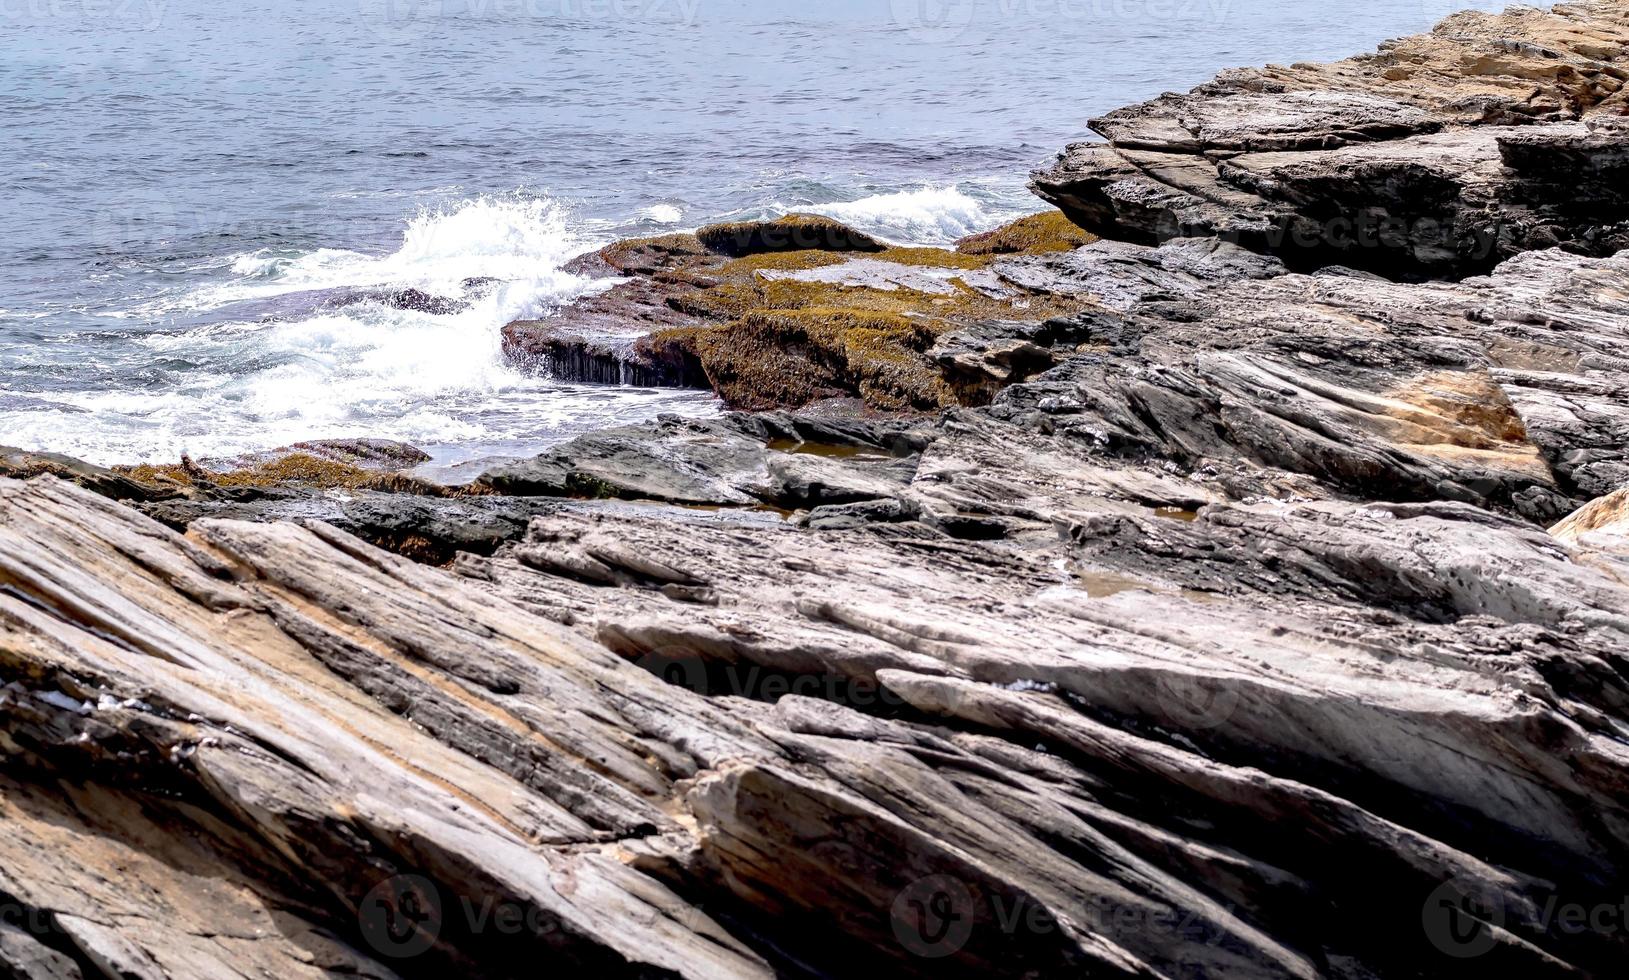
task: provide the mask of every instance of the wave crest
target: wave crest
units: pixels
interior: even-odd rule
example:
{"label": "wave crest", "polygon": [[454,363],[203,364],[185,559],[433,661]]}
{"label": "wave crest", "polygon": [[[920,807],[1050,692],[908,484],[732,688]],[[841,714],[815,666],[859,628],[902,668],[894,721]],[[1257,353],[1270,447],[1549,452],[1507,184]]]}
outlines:
{"label": "wave crest", "polygon": [[944,245],[971,234],[989,229],[1001,223],[1001,218],[991,213],[983,203],[952,185],[876,195],[851,202],[819,205],[808,209],[844,222],[858,229],[901,244],[922,245]]}

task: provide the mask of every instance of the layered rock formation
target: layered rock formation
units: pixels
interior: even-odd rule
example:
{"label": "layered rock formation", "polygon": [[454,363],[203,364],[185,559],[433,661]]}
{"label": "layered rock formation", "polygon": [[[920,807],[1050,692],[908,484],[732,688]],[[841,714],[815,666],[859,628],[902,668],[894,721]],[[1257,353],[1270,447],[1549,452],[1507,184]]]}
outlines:
{"label": "layered rock formation", "polygon": [[1093,120],[1091,127],[1109,142],[1071,145],[1052,169],[1036,174],[1032,187],[1084,227],[1113,238],[1150,243],[1191,235],[1218,236],[1306,267],[1336,262],[1405,278],[1478,274],[1520,251],[1557,247],[1602,256],[1629,245],[1625,79],[1629,77],[1629,12],[1617,0],[1594,0],[1495,15],[1469,12],[1450,17],[1430,34],[1390,42],[1374,54],[1336,63],[1231,71],[1186,95],[1170,95]]}
{"label": "layered rock formation", "polygon": [[[362,441],[305,444],[254,458],[108,470],[47,454],[0,450],[0,970],[21,977],[420,976],[950,976],[1375,977],[1614,976],[1629,956],[1629,252],[1606,257],[1610,234],[1547,250],[1500,170],[1474,204],[1517,216],[1508,259],[1485,275],[1408,285],[1323,262],[1322,246],[1281,258],[1228,228],[1256,203],[1207,200],[1205,235],[1152,243],[1126,211],[1071,213],[1129,241],[1080,242],[1048,216],[947,250],[902,250],[803,220],[616,245],[577,263],[610,286],[552,320],[510,326],[507,344],[547,343],[609,370],[644,357],[765,403],[819,406],[604,430],[450,488],[411,476],[412,447]],[[1611,198],[1609,135],[1564,136],[1618,106],[1623,8],[1593,4],[1455,20],[1376,59],[1236,75],[1240,88],[1201,90],[1171,118],[1203,119],[1181,172],[1235,166],[1209,147],[1234,139],[1239,156],[1288,154],[1276,180],[1359,141],[1420,160],[1527,115],[1535,121],[1498,144],[1524,179]],[[1179,146],[1175,125],[1137,109],[1097,159],[1143,168],[1133,129]],[[1459,255],[1403,244],[1382,263],[1416,278],[1480,270]],[[601,355],[567,337],[573,324],[619,327],[632,340]],[[1140,169],[1103,198],[1121,209],[1146,179]],[[1269,146],[1258,102],[1279,98]]]}
{"label": "layered rock formation", "polygon": [[1623,877],[1629,758],[1623,748],[1629,567],[1624,555],[1460,503],[1229,502],[1229,479],[1083,450],[1078,434],[1000,418],[1000,407],[950,416],[919,450],[879,432],[819,431],[837,443],[786,445],[785,419],[648,443],[674,472],[727,474],[719,492],[762,485],[758,468],[801,490],[802,514],[559,500],[491,558],[460,556],[450,574],[380,552],[326,525],[197,520],[186,537],[53,476],[0,484],[0,639],[6,835],[0,835],[0,887],[23,923],[6,962],[33,975],[217,976],[223,973],[503,976],[550,968],[693,976],[834,975],[884,964],[901,975],[1092,973],[1207,976],[1606,974],[1625,954],[1621,932],[1563,929],[1555,907],[1610,908]]}

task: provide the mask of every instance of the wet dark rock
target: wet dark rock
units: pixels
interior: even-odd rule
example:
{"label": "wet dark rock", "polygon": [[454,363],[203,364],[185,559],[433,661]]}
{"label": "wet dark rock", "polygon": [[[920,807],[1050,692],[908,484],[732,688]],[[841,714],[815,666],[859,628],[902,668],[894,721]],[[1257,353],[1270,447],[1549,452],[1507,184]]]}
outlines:
{"label": "wet dark rock", "polygon": [[460,553],[488,555],[504,542],[521,539],[532,516],[557,506],[559,501],[519,497],[479,496],[438,497],[396,492],[316,492],[283,488],[238,499],[220,495],[137,504],[140,512],[182,533],[197,522],[208,520],[324,522],[379,547],[426,564],[445,565]]}
{"label": "wet dark rock", "polygon": [[[515,364],[563,381],[662,388],[708,388],[707,375],[690,349],[647,333],[622,329],[607,334],[582,333],[582,314],[576,314],[568,321],[517,321],[504,326],[505,347]],[[605,307],[625,301],[627,296],[607,294],[588,302]],[[670,326],[686,322],[686,318],[675,316]]]}
{"label": "wet dark rock", "polygon": [[436,296],[415,288],[408,288],[379,294],[378,301],[395,309],[439,315],[448,315],[460,312],[468,307],[467,301]]}
{"label": "wet dark rock", "polygon": [[469,307],[469,299],[440,296],[414,287],[396,288],[346,289],[313,291],[275,299],[273,309],[296,314],[314,307],[341,308],[363,304],[374,304],[392,309],[441,316],[462,312]]}
{"label": "wet dark rock", "polygon": [[861,405],[828,411],[810,410],[751,413],[729,413],[719,419],[720,424],[732,427],[775,448],[791,451],[824,452],[836,456],[861,454],[871,450],[899,457],[911,456],[920,452],[938,436],[931,418],[865,413]]}
{"label": "wet dark rock", "polygon": [[111,499],[138,501],[156,500],[176,496],[176,488],[144,484],[111,470],[65,455],[0,446],[0,478],[25,479],[42,474],[48,474],[70,481]]}
{"label": "wet dark rock", "polygon": [[339,498],[325,494],[275,488],[244,493],[229,492],[200,494],[188,498],[146,502],[135,505],[141,513],[179,532],[184,532],[196,521],[210,519],[250,521],[254,522],[316,520],[338,523],[343,521],[344,513]]}
{"label": "wet dark rock", "polygon": [[828,531],[857,529],[883,523],[898,523],[918,519],[919,513],[911,504],[896,497],[869,499],[848,503],[823,504],[810,510],[802,519],[802,525],[814,530]]}
{"label": "wet dark rock", "polygon": [[425,564],[448,564],[458,553],[489,555],[506,542],[521,539],[531,518],[557,505],[556,501],[511,497],[476,496],[447,499],[370,492],[340,504],[341,518],[330,523],[376,545]]}

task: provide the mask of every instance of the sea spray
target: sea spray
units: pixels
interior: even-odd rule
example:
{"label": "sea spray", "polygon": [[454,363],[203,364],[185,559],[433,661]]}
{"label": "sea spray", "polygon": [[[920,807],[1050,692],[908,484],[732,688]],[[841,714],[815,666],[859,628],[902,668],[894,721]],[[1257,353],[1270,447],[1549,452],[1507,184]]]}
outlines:
{"label": "sea spray", "polygon": [[[587,291],[607,285],[564,272],[560,266],[587,247],[565,209],[549,199],[513,197],[479,197],[443,207],[421,209],[406,224],[398,248],[381,256],[343,249],[260,249],[223,259],[231,280],[154,300],[132,315],[149,322],[183,315],[203,325],[133,336],[119,373],[128,378],[152,377],[163,384],[54,392],[60,413],[27,412],[27,422],[39,442],[102,463],[176,459],[183,450],[196,456],[229,455],[312,438],[373,436],[429,445],[459,444],[473,452],[546,444],[553,432],[630,411],[711,411],[710,400],[696,393],[632,396],[619,392],[600,400],[516,371],[503,360],[499,329],[510,320],[541,316]],[[410,288],[466,304],[446,315],[399,308],[388,300],[393,291]],[[0,427],[24,420],[0,408]]]}

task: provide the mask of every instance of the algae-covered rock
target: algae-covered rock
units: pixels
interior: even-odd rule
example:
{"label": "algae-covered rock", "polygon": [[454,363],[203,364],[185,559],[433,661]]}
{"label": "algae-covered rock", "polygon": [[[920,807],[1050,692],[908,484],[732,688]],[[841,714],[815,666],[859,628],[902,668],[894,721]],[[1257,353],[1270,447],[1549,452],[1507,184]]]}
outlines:
{"label": "algae-covered rock", "polygon": [[564,271],[579,275],[601,276],[612,275],[651,275],[677,268],[691,261],[707,258],[710,254],[694,234],[677,233],[656,237],[620,241],[574,259],[563,267]]}
{"label": "algae-covered rock", "polygon": [[[993,266],[1001,257],[926,247],[874,249],[840,229],[819,240],[829,247],[723,255],[718,240],[734,251],[729,234],[720,239],[705,228],[700,236],[674,235],[616,243],[571,264],[582,274],[616,275],[622,280],[543,319],[511,322],[503,330],[504,352],[513,364],[563,380],[668,387],[710,387],[734,408],[798,407],[821,399],[857,397],[884,411],[934,409],[959,403],[929,351],[938,336],[986,318],[1047,317],[1079,310],[1081,301],[1061,296],[1034,296],[1006,284]],[[843,227],[821,218],[752,224],[788,230]]]}
{"label": "algae-covered rock", "polygon": [[818,306],[799,309],[755,311],[728,325],[695,332],[691,341],[715,389],[731,406],[758,410],[797,405],[854,392],[874,407],[893,409],[930,409],[953,403],[953,397],[924,353],[934,340],[930,325],[895,313]]}
{"label": "algae-covered rock", "polygon": [[795,214],[772,220],[726,223],[700,228],[696,236],[704,247],[720,254],[738,257],[768,252],[819,250],[838,252],[878,252],[888,248],[886,243],[833,219],[816,215]]}
{"label": "algae-covered rock", "polygon": [[245,466],[233,466],[230,460],[220,471],[186,459],[179,464],[146,464],[122,468],[127,476],[146,485],[172,484],[191,487],[273,491],[291,486],[325,489],[362,487],[382,474],[351,463],[296,451]]}
{"label": "algae-covered rock", "polygon": [[1096,236],[1074,224],[1061,211],[1053,210],[1021,218],[992,231],[967,236],[954,243],[958,252],[969,255],[1039,254],[1068,251],[1098,240]]}

